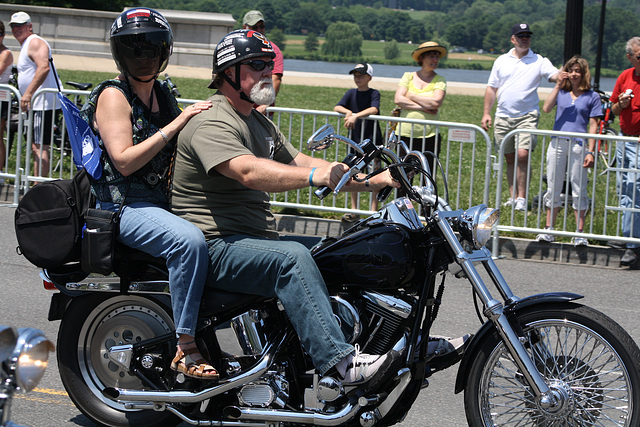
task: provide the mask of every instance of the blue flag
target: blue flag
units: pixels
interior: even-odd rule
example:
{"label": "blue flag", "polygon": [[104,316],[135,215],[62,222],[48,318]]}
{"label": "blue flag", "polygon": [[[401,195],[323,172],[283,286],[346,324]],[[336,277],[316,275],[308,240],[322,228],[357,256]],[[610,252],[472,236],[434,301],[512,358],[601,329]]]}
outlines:
{"label": "blue flag", "polygon": [[61,104],[72,151],[74,164],[78,170],[84,168],[96,180],[100,178],[102,174],[102,167],[100,161],[102,151],[99,145],[98,139],[84,119],[81,117],[80,112],[77,106],[61,93],[57,94]]}

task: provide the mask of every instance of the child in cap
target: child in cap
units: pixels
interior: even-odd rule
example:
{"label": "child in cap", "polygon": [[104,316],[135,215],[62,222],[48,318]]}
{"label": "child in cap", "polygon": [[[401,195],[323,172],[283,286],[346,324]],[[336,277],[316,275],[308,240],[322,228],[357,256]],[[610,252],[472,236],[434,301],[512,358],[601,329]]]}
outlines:
{"label": "child in cap", "polygon": [[[348,90],[344,95],[338,104],[334,107],[334,111],[345,115],[344,122],[345,127],[349,129],[350,138],[357,143],[370,138],[377,146],[383,143],[381,132],[377,121],[369,120],[363,120],[371,114],[375,115],[379,114],[380,102],[380,91],[369,88],[369,83],[373,76],[373,69],[371,65],[366,63],[362,63],[355,66],[348,74],[353,74],[356,88]],[[344,215],[342,219],[347,222],[352,222],[357,220],[359,216],[355,214],[349,213]],[[358,193],[351,193],[351,209],[358,209],[357,205]],[[377,201],[373,195],[372,209],[377,210]]]}

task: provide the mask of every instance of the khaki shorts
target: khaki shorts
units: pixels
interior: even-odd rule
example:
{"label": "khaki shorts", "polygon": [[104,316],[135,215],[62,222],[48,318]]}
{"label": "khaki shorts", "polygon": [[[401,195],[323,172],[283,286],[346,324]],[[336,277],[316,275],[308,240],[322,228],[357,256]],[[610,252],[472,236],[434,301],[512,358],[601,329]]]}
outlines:
{"label": "khaki shorts", "polygon": [[[494,130],[494,149],[499,152],[501,143],[504,137],[510,132],[515,129],[537,129],[540,115],[538,111],[532,111],[520,117],[515,118],[507,117],[495,117]],[[504,154],[510,154],[516,152],[515,147],[517,142],[517,147],[531,151],[535,149],[537,141],[536,136],[524,132],[513,135],[505,147]]]}

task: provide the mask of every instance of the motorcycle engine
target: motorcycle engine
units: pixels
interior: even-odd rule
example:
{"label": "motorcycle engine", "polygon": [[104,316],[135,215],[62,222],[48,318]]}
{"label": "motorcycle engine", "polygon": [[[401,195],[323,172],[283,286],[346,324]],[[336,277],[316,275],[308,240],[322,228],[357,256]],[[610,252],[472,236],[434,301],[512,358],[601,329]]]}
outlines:
{"label": "motorcycle engine", "polygon": [[263,377],[256,381],[243,385],[237,392],[237,396],[241,405],[266,408],[274,404],[283,409],[289,398],[289,384],[283,373],[274,371],[268,371]]}
{"label": "motorcycle engine", "polygon": [[410,316],[412,309],[412,305],[398,298],[370,291],[362,291],[363,309],[359,312],[351,302],[339,296],[331,296],[333,310],[343,333],[350,344],[355,344],[362,335],[368,338],[361,346],[362,351],[372,354],[383,354],[390,350],[397,343],[403,332],[401,326],[404,320]]}

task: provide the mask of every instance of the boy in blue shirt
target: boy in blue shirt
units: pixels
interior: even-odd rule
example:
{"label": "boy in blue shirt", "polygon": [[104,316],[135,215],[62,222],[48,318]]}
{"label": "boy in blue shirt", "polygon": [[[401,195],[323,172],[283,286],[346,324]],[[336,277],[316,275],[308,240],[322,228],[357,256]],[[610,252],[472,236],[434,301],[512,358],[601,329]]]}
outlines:
{"label": "boy in blue shirt", "polygon": [[[344,95],[338,104],[334,107],[334,111],[345,115],[344,122],[345,127],[350,130],[350,138],[357,143],[369,138],[377,145],[383,144],[380,128],[377,121],[363,119],[373,114],[379,114],[380,102],[380,91],[369,88],[369,83],[373,76],[373,69],[371,65],[366,63],[362,63],[355,66],[348,74],[353,74],[356,87],[355,89],[349,89]],[[355,214],[349,213],[344,215],[342,219],[347,222],[354,222],[360,217]],[[351,209],[357,209],[357,205],[358,193],[351,193]],[[372,210],[377,210],[377,201],[374,194],[371,195],[373,199],[372,206]]]}

